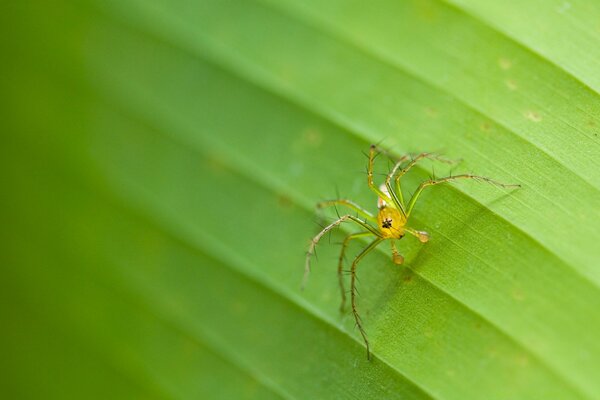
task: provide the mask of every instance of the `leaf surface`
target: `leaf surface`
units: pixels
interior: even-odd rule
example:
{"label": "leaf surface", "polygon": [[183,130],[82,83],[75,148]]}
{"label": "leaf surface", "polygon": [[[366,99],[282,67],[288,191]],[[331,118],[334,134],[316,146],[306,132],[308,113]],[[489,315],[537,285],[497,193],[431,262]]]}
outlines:
{"label": "leaf surface", "polygon": [[[41,326],[87,349],[86,363],[103,365],[122,392],[158,398],[441,398],[598,398],[600,274],[599,128],[600,106],[592,71],[594,56],[566,61],[566,42],[553,40],[576,20],[589,35],[576,39],[577,52],[597,42],[590,15],[556,13],[543,4],[522,3],[540,10],[533,20],[554,33],[543,37],[529,34],[522,21],[492,2],[378,1],[366,10],[359,1],[261,1],[145,2],[129,0],[73,9],[84,18],[77,35],[68,35],[66,54],[46,56],[66,74],[26,60],[12,87],[14,111],[33,96],[38,103],[56,106],[28,123],[22,110],[11,116],[22,136],[7,148],[5,162],[11,182],[23,182],[5,208],[23,236],[35,231],[36,220],[46,223],[26,244],[14,238],[7,260],[18,266],[9,275],[18,288],[20,309],[39,315]],[[376,357],[369,363],[351,315],[338,314],[339,296],[335,267],[342,235],[355,230],[348,225],[321,243],[307,290],[299,292],[306,244],[318,230],[313,203],[340,194],[374,211],[377,199],[366,187],[364,150],[380,139],[395,154],[433,150],[463,161],[457,169],[524,185],[515,192],[473,182],[429,188],[420,199],[411,224],[432,234],[426,246],[408,237],[398,243],[407,265],[394,266],[385,244],[359,265],[359,308]],[[433,165],[425,163],[403,180],[410,192],[432,172]],[[26,170],[17,168],[25,154],[37,155]],[[377,173],[386,173],[390,165],[380,156]],[[437,177],[451,172],[443,166],[435,166]],[[359,241],[349,249],[355,254],[365,243]],[[66,80],[74,92],[63,91]],[[28,369],[25,361],[15,375]]]}

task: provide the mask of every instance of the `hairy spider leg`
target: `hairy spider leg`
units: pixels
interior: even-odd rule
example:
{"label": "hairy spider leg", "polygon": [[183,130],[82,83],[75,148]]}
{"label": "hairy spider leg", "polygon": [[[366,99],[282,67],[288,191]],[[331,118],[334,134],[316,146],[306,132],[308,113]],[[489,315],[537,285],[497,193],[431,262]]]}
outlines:
{"label": "hairy spider leg", "polygon": [[338,263],[338,276],[342,299],[340,307],[340,312],[343,312],[345,307],[346,297],[343,276],[343,265],[345,254],[345,252],[350,241],[351,240],[362,237],[373,236],[373,232],[362,232],[360,233],[352,234],[347,236],[343,241]]}
{"label": "hairy spider leg", "polygon": [[[452,165],[461,162],[447,159],[435,154],[431,153],[423,152],[414,157],[398,174],[395,178],[395,186],[397,194],[401,201],[404,206],[404,201],[403,194],[400,181],[403,175],[404,175],[418,162],[423,159],[429,159]],[[397,163],[390,174],[389,179],[394,176],[401,165],[401,163]],[[409,156],[405,156],[406,158]]]}
{"label": "hairy spider leg", "polygon": [[373,181],[373,172],[374,160],[378,153],[376,145],[371,145],[369,154],[368,169],[367,173],[368,183],[369,188],[373,191],[380,197],[390,203],[392,203],[392,199],[385,193],[376,186]]}
{"label": "hairy spider leg", "polygon": [[350,200],[346,199],[336,199],[334,200],[328,200],[317,203],[316,207],[319,209],[326,207],[337,205],[342,205],[356,211],[360,215],[369,220],[373,222],[377,222],[375,216],[354,202]]}
{"label": "hairy spider leg", "polygon": [[379,154],[379,153],[383,154],[388,157],[391,161],[396,162],[399,160],[398,157],[395,156],[389,152],[386,148],[380,147],[381,141],[376,144],[372,144],[371,147],[374,148],[375,152]]}
{"label": "hairy spider leg", "polygon": [[[396,173],[399,168],[409,157],[408,154],[399,158],[396,162],[391,170],[387,176],[385,181],[385,185],[389,192],[393,192],[391,184],[391,180]],[[402,211],[405,216],[405,205],[402,192],[397,189],[395,193],[399,201],[402,206]]]}
{"label": "hairy spider leg", "polygon": [[365,343],[367,351],[367,359],[371,360],[370,359],[370,352],[369,343],[364,329],[362,326],[361,320],[357,309],[356,294],[356,268],[360,260],[380,243],[386,239],[378,237],[359,253],[355,258],[352,264],[351,269],[351,300],[352,312],[356,322],[356,324]]}
{"label": "hairy spider leg", "polygon": [[408,206],[407,215],[411,215],[410,214],[418,198],[422,192],[426,187],[435,185],[451,181],[462,179],[471,179],[488,183],[501,187],[506,188],[517,188],[522,186],[518,184],[505,184],[486,177],[468,174],[462,174],[460,175],[450,176],[433,180],[432,179],[422,182],[417,189],[409,202]]}
{"label": "hairy spider leg", "polygon": [[386,182],[386,186],[388,193],[386,193],[379,188],[374,185],[373,178],[373,173],[374,159],[378,153],[377,145],[371,145],[369,154],[368,173],[368,185],[381,199],[385,201],[389,204],[393,204],[404,214],[405,214],[403,205],[402,204],[396,195],[396,193],[392,190],[391,186],[387,185],[387,179]]}
{"label": "hairy spider leg", "polygon": [[302,285],[302,289],[304,288],[310,272],[310,260],[314,252],[316,246],[322,237],[328,232],[332,229],[338,226],[342,223],[346,221],[350,220],[362,226],[370,232],[379,237],[381,236],[379,232],[374,228],[365,222],[354,216],[349,214],[344,215],[321,230],[312,240],[308,250],[306,254],[305,266],[305,270]]}

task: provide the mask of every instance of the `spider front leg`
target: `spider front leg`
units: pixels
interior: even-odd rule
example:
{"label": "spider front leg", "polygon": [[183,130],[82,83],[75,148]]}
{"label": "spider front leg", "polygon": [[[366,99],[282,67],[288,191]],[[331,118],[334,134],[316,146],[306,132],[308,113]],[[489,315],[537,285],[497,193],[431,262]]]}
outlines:
{"label": "spider front leg", "polygon": [[340,307],[340,312],[343,312],[344,308],[345,308],[346,296],[343,277],[343,263],[345,255],[345,252],[350,241],[354,239],[369,236],[373,236],[373,232],[364,232],[360,233],[352,234],[346,237],[342,244],[342,248],[340,254],[338,264],[338,276],[342,299]]}
{"label": "spider front leg", "polygon": [[382,189],[376,187],[373,181],[373,177],[374,159],[379,153],[376,145],[371,145],[370,149],[367,176],[368,174],[368,184],[371,189],[384,201],[389,204],[393,204],[405,215],[405,209],[403,203],[397,196],[390,184],[390,179],[386,179],[385,184],[387,190],[387,194]]}
{"label": "spider front leg", "polygon": [[359,261],[385,239],[380,237],[378,237],[372,242],[356,256],[352,264],[351,269],[351,300],[352,312],[356,322],[356,324],[365,343],[367,351],[367,359],[370,360],[370,352],[369,343],[364,329],[362,326],[361,320],[357,309],[356,294],[357,296],[356,287],[356,269]]}
{"label": "spider front leg", "polygon": [[433,180],[428,180],[421,183],[417,189],[409,202],[407,212],[407,216],[409,216],[418,198],[422,192],[426,187],[435,185],[455,180],[464,179],[473,179],[479,181],[481,181],[505,188],[512,188],[510,187],[518,188],[522,186],[518,184],[505,184],[486,177],[468,174],[460,174],[462,175],[450,176]]}
{"label": "spider front leg", "polygon": [[316,246],[322,237],[328,232],[342,223],[346,221],[350,220],[360,225],[376,236],[380,236],[379,232],[374,228],[370,225],[356,217],[352,215],[348,214],[341,217],[324,228],[313,238],[306,254],[305,265],[305,270],[302,285],[302,289],[304,288],[310,272],[310,262],[311,258],[314,253]]}
{"label": "spider front leg", "polygon": [[[440,162],[448,164],[457,164],[461,160],[457,161],[446,159],[438,155],[431,153],[424,152],[419,154],[415,157],[403,168],[400,171],[395,178],[395,185],[396,191],[403,205],[404,205],[404,200],[402,192],[400,180],[414,165],[421,160],[425,159],[429,159]],[[388,177],[388,179],[395,175],[401,165],[400,161],[394,167]],[[408,155],[402,158],[408,158]]]}
{"label": "spider front leg", "polygon": [[447,159],[439,155],[432,153],[427,152],[423,152],[414,157],[398,174],[395,179],[397,183],[400,179],[405,174],[421,160],[425,159],[429,159],[431,160],[440,162],[451,165],[457,164],[462,160],[453,160]]}
{"label": "spider front leg", "polygon": [[374,161],[376,157],[379,153],[378,153],[376,145],[371,145],[369,155],[368,167],[367,172],[368,184],[369,188],[373,191],[382,199],[392,204],[392,199],[385,193],[376,186],[373,181],[373,173]]}
{"label": "spider front leg", "polygon": [[400,204],[401,206],[400,208],[404,214],[405,212],[405,206],[404,201],[403,194],[401,190],[393,190],[391,185],[391,181],[393,177],[402,164],[408,159],[409,155],[405,155],[398,159],[397,161],[387,176],[385,182],[386,187],[390,193],[394,192]]}
{"label": "spider front leg", "polygon": [[316,208],[320,209],[331,206],[342,205],[351,209],[355,211],[360,215],[369,220],[373,222],[377,221],[374,215],[371,214],[371,213],[352,201],[347,199],[338,199],[334,200],[329,200],[317,203]]}

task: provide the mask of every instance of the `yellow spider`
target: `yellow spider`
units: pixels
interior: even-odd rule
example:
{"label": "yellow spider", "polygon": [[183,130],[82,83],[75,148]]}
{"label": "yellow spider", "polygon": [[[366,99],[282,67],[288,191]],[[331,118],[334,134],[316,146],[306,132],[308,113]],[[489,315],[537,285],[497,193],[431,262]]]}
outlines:
{"label": "yellow spider", "polygon": [[[395,241],[403,238],[407,233],[416,237],[422,243],[426,243],[429,239],[429,234],[424,231],[420,231],[407,226],[412,211],[422,191],[427,187],[451,181],[462,179],[472,179],[489,183],[504,188],[521,187],[517,184],[505,184],[486,177],[468,174],[455,175],[436,179],[430,179],[421,183],[408,202],[405,203],[401,187],[401,178],[419,161],[426,158],[450,164],[455,163],[430,153],[422,153],[412,158],[406,155],[396,160],[395,164],[380,187],[375,186],[373,182],[373,166],[375,158],[380,152],[375,144],[370,147],[367,176],[368,186],[378,197],[378,213],[374,215],[350,200],[344,199],[329,200],[317,204],[317,208],[338,205],[344,206],[354,211],[363,218],[350,214],[344,215],[322,229],[312,240],[306,255],[305,269],[303,287],[310,271],[310,261],[316,246],[322,237],[328,232],[346,221],[352,221],[364,228],[364,231],[348,235],[344,240],[338,262],[338,276],[342,299],[340,311],[344,311],[346,299],[343,277],[343,264],[345,251],[350,241],[354,239],[371,236],[376,238],[355,257],[350,268],[351,284],[350,296],[352,312],[361,335],[365,343],[367,351],[367,358],[370,359],[369,343],[357,309],[356,296],[356,268],[360,260],[382,242],[386,240],[390,241],[393,260],[396,264],[404,263],[404,257],[396,250]],[[395,189],[391,184],[394,179]]]}

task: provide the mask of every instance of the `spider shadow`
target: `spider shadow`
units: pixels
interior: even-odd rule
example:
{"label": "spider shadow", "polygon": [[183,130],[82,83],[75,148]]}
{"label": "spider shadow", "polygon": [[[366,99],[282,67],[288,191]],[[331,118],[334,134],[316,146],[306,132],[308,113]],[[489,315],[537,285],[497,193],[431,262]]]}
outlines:
{"label": "spider shadow", "polygon": [[[445,224],[444,234],[447,238],[437,235],[425,245],[417,251],[414,257],[408,260],[407,267],[416,273],[426,267],[432,256],[438,252],[441,247],[446,247],[452,244],[448,238],[464,236],[471,225],[477,225],[486,220],[491,220],[495,214],[490,207],[503,201],[508,198],[514,195],[509,192],[499,196],[493,200],[484,204],[479,203],[474,200],[470,200],[471,206],[466,209],[470,210],[459,219],[453,218],[451,223]],[[466,208],[457,206],[456,212],[463,211]],[[455,210],[450,209],[446,212],[450,215],[455,214]]]}
{"label": "spider shadow", "polygon": [[[434,255],[444,248],[452,244],[448,238],[457,237],[472,234],[467,232],[469,226],[488,222],[486,220],[493,219],[495,213],[488,208],[492,205],[499,203],[511,195],[509,192],[489,202],[482,204],[472,201],[467,213],[464,213],[464,207],[459,207],[463,213],[460,220],[452,218],[446,226],[443,233],[447,238],[437,235],[433,236],[431,241],[423,245],[419,243],[415,246],[409,246],[404,265],[397,266],[388,258],[387,264],[393,268],[384,268],[387,278],[379,280],[387,283],[385,287],[369,295],[373,297],[369,306],[371,326],[380,326],[384,319],[389,319],[388,311],[391,305],[396,305],[412,301],[406,296],[414,296],[415,290],[409,286],[415,285],[424,287],[428,286],[434,290],[443,291],[431,278],[436,272],[426,273],[425,269]],[[376,336],[383,337],[388,337],[390,332],[382,332]],[[403,324],[399,315],[397,322],[391,325],[401,326]],[[455,210],[445,210],[451,216]],[[388,324],[382,324],[388,329],[394,329]],[[443,296],[449,296],[445,292]]]}

